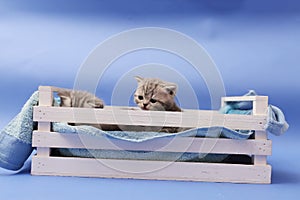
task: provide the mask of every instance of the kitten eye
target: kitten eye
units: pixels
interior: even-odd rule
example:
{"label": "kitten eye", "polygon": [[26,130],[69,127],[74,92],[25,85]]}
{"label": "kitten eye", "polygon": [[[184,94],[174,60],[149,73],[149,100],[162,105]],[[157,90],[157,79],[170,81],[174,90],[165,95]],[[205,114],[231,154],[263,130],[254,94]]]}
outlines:
{"label": "kitten eye", "polygon": [[138,96],[139,101],[140,100],[143,100],[143,96]]}
{"label": "kitten eye", "polygon": [[151,104],[152,103],[156,103],[158,101],[154,99],[150,99]]}

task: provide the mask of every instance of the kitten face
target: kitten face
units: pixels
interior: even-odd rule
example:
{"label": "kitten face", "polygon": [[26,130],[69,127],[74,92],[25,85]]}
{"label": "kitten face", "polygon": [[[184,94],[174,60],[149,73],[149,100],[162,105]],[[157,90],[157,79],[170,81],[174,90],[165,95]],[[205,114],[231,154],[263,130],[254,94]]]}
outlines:
{"label": "kitten face", "polygon": [[94,108],[102,108],[105,106],[104,105],[103,101],[94,95],[90,93],[83,91],[76,91],[70,90],[62,89],[57,93],[61,100],[61,102],[60,106],[65,107],[75,107]]}
{"label": "kitten face", "polygon": [[180,111],[175,102],[174,99],[176,93],[177,87],[177,85],[173,83],[163,81],[159,79],[151,78],[147,78],[135,77],[138,83],[138,86],[134,95],[134,100],[135,102],[141,109],[146,110],[169,111]]}

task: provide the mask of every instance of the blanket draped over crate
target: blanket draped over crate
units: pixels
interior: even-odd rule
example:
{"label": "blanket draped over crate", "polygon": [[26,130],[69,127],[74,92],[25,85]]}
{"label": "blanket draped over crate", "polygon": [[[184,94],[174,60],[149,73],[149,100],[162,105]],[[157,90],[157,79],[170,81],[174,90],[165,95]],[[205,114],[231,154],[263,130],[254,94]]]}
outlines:
{"label": "blanket draped over crate", "polygon": [[[33,151],[32,144],[32,133],[36,128],[36,124],[33,120],[33,106],[38,105],[38,92],[34,92],[23,107],[19,114],[0,132],[0,167],[10,170],[19,170],[23,165]],[[220,138],[221,137],[235,139],[248,139],[253,132],[247,131],[230,130],[224,127],[198,128],[174,134],[170,134],[158,132],[145,132],[105,131],[89,126],[71,126],[65,123],[52,123],[52,130],[59,133],[78,134],[85,134],[97,137],[105,137],[128,142],[144,142],[150,140],[155,140],[161,138],[188,137],[192,136]],[[205,156],[200,154],[190,153],[176,154],[178,153],[156,152],[157,151],[149,152],[119,151],[99,150],[76,149],[58,149],[59,153],[65,156],[73,156],[90,157],[132,159],[168,160],[191,161],[205,161],[205,159],[219,161],[225,158],[224,155],[209,155]],[[281,110],[275,106],[269,105],[268,114],[268,121],[265,128],[267,131],[276,135],[281,135],[288,129],[288,125]],[[219,110],[225,114],[251,114],[252,110],[252,104],[248,102],[237,102],[233,103],[229,103]],[[255,91],[251,91],[245,95],[255,95]]]}

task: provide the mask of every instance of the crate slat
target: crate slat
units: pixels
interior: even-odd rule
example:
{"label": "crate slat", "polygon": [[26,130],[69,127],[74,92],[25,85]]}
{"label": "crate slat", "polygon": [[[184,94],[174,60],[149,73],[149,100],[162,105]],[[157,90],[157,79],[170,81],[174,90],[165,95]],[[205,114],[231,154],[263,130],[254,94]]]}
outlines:
{"label": "crate slat", "polygon": [[247,101],[260,101],[260,100],[268,98],[268,96],[263,96],[259,95],[261,96],[236,96],[224,97],[220,98],[223,100],[221,101],[228,102],[232,102]]}
{"label": "crate slat", "polygon": [[45,175],[68,176],[96,177],[107,178],[128,178],[141,179],[164,180],[193,181],[220,182],[245,183],[270,183],[271,179],[271,166],[267,165],[263,166],[228,164],[198,163],[176,162],[152,161],[122,160],[100,159],[78,158],[69,158],[51,157],[47,158],[34,156],[32,162],[32,175]]}
{"label": "crate slat", "polygon": [[36,147],[65,148],[73,148],[96,149],[123,150],[155,151],[164,152],[182,152],[205,153],[237,154],[262,155],[271,155],[272,145],[271,140],[234,140],[222,138],[201,138],[185,137],[165,138],[155,139],[143,142],[138,142],[138,143],[119,140],[111,138],[109,139],[105,137],[99,137],[84,135],[79,136],[76,134],[65,134],[53,132],[49,133],[35,131],[33,135],[33,146]]}
{"label": "crate slat", "polygon": [[215,126],[226,127],[231,129],[254,130],[264,130],[264,125],[266,122],[266,116],[264,115],[259,116],[247,115],[221,114],[215,111],[187,110],[184,112],[174,112],[152,111],[133,110],[115,109],[110,108],[106,109],[71,108],[63,107],[54,107],[40,106],[34,108],[34,121],[47,122],[60,122],[81,123],[104,124],[132,125],[139,126],[166,126],[187,128],[194,127],[210,127]]}

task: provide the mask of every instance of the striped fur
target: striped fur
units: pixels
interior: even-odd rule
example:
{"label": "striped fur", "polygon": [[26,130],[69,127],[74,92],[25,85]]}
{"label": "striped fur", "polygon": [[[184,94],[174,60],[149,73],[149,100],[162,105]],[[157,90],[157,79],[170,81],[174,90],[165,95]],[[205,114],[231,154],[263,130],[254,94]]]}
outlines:
{"label": "striped fur", "polygon": [[175,101],[174,98],[176,94],[177,90],[177,85],[174,83],[167,82],[159,79],[153,78],[146,78],[136,77],[137,83],[138,81],[138,86],[135,92],[134,96],[134,100],[135,102],[141,109],[146,110],[169,111],[181,111],[181,109],[177,106]]}
{"label": "striped fur", "polygon": [[[61,100],[60,106],[65,107],[73,107],[94,108],[102,108],[105,106],[104,105],[103,101],[94,95],[88,92],[84,91],[80,91],[64,89],[60,89],[57,93]],[[120,130],[119,126],[114,125],[98,124],[89,124],[73,123],[69,125],[76,125],[74,126],[83,125],[88,125],[93,126],[100,129],[109,131],[114,130]]]}
{"label": "striped fur", "polygon": [[60,89],[58,92],[58,96],[60,97],[61,101],[61,102],[60,106],[65,107],[75,107],[94,108],[102,108],[105,106],[104,105],[103,101],[94,95],[88,92],[82,91],[69,90],[65,89]]}

